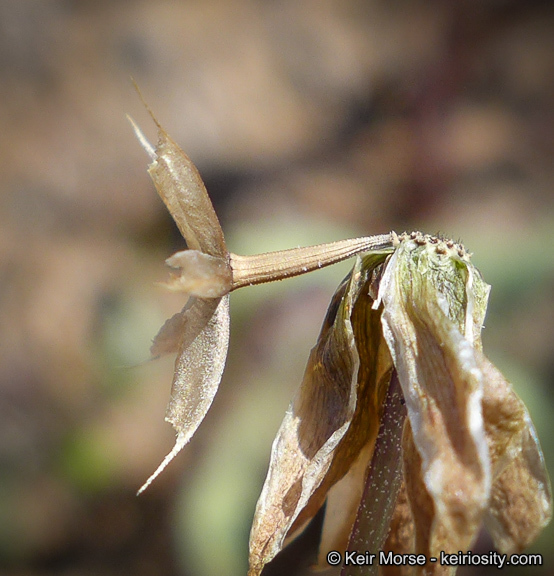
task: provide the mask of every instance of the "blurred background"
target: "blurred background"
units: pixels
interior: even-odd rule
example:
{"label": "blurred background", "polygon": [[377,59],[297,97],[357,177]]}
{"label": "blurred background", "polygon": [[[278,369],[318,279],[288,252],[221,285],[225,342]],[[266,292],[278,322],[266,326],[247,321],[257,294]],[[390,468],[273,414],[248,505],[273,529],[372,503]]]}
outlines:
{"label": "blurred background", "polygon": [[[168,279],[163,259],[185,246],[146,173],[147,158],[124,115],[130,114],[155,142],[155,130],[130,81],[133,76],[161,123],[199,166],[233,252],[250,253],[371,234],[417,229],[463,240],[492,289],[484,339],[485,351],[510,379],[527,404],[538,429],[551,477],[554,473],[554,255],[552,236],[554,225],[554,11],[549,2],[494,0],[440,1],[406,0],[94,0],[0,0],[0,574],[9,576],[94,575],[236,576],[245,574],[249,526],[265,474],[273,438],[302,374],[332,293],[349,268],[348,263],[298,279],[241,291],[232,296],[231,350],[219,394],[196,437],[146,493],[137,499],[135,492],[174,444],[173,430],[163,419],[172,377],[172,358],[147,363],[149,344],[164,320],[182,307],[183,299],[154,285]],[[317,524],[267,568],[267,574],[306,574],[317,546]],[[503,575],[552,574],[554,532],[551,526],[533,548],[546,559],[543,568],[504,569]],[[490,539],[483,533],[475,550],[490,551]],[[496,570],[465,570],[464,575],[495,574]]]}

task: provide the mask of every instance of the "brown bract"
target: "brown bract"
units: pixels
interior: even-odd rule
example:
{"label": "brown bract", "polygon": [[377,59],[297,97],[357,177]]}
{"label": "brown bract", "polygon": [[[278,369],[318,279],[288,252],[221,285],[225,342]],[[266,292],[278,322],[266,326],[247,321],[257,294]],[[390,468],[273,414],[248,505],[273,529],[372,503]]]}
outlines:
{"label": "brown bract", "polygon": [[232,285],[230,259],[220,225],[201,178],[193,163],[167,134],[155,119],[158,130],[158,143],[154,150],[133,122],[136,134],[153,161],[148,170],[158,192],[176,223],[190,249],[176,254],[167,260],[168,265],[181,271],[169,281],[167,288],[188,294],[189,298],[183,309],[166,322],[155,338],[151,348],[153,357],[176,352],[177,356],[170,400],[165,417],[177,431],[176,445],[139,491],[143,491],[188,442],[204,418],[217,392],[226,360],[229,336],[229,292]]}
{"label": "brown bract", "polygon": [[[489,289],[462,246],[451,241],[421,234],[388,234],[252,256],[239,256],[228,252],[219,223],[197,169],[157,122],[159,137],[155,150],[134,127],[153,162],[148,170],[159,193],[187,242],[188,249],[175,254],[166,261],[176,272],[166,286],[189,296],[184,308],[165,323],[153,342],[152,355],[178,353],[166,420],[177,429],[176,445],[140,491],[144,490],[193,435],[206,414],[217,391],[225,363],[229,334],[229,292],[240,287],[302,274],[356,255],[355,266],[333,297],[316,344],[310,354],[303,381],[284,418],[272,448],[268,474],[255,512],[250,541],[250,576],[257,576],[282,548],[299,533],[327,501],[319,558],[320,567],[325,567],[328,550],[384,550],[438,557],[440,552],[469,551],[484,521],[499,551],[513,554],[529,545],[551,517],[551,490],[537,436],[526,408],[499,371],[483,356],[480,334],[486,311]],[[384,573],[452,574],[456,568],[429,562],[424,567],[383,567]],[[378,565],[343,567],[342,576],[377,573]]]}
{"label": "brown bract", "polygon": [[152,343],[151,352],[154,357],[177,352],[170,402],[166,414],[166,419],[178,431],[175,446],[138,492],[143,491],[189,441],[204,418],[213,401],[221,380],[228,348],[229,332],[229,292],[240,287],[277,280],[305,273],[333,264],[362,251],[392,247],[391,234],[345,240],[327,244],[251,256],[241,256],[228,252],[220,225],[200,175],[190,159],[169,136],[147,107],[158,129],[158,141],[155,148],[148,142],[136,124],[130,119],[137,137],[153,161],[148,170],[157,190],[187,243],[188,249],[178,252],[166,260],[167,265],[177,271],[164,286],[170,290],[186,294],[188,299],[183,309],[164,324]]}
{"label": "brown bract", "polygon": [[[310,358],[298,396],[291,405],[275,441],[268,476],[257,507],[251,535],[251,576],[260,574],[265,563],[271,560],[299,524],[297,518],[312,517],[327,495],[327,507],[318,563],[323,567],[329,550],[390,550],[396,554],[413,553],[439,558],[440,552],[455,553],[470,550],[483,521],[489,529],[498,550],[509,554],[525,549],[548,522],[552,513],[550,485],[535,431],[525,407],[498,370],[482,354],[480,336],[489,290],[462,247],[441,239],[416,233],[400,236],[394,253],[386,257],[373,254],[359,258],[345,285],[338,290],[328,312],[335,322],[329,331],[329,316]],[[342,576],[369,574],[453,574],[457,568],[430,562],[421,567],[378,567],[377,562],[372,566],[344,566]],[[341,400],[337,394],[346,375],[350,375],[351,392]],[[309,439],[327,438],[318,451],[305,449]],[[336,357],[341,358],[340,379],[336,374]],[[367,415],[361,426],[355,414]],[[345,414],[335,423],[330,415]],[[297,401],[310,396],[313,403]],[[399,387],[405,406],[398,400]]]}
{"label": "brown bract", "polygon": [[[379,312],[372,310],[369,293],[374,277],[372,268],[363,269],[359,257],[350,276],[337,291],[330,306],[317,343],[310,355],[302,384],[286,415],[273,445],[268,475],[257,506],[251,534],[250,550],[251,574],[258,574],[262,568],[282,547],[287,536],[302,528],[322,505],[330,488],[343,478],[349,485],[348,499],[360,500],[364,472],[371,457],[392,369],[391,359],[382,336]],[[338,539],[341,545],[329,549],[345,549],[357,509],[341,498],[336,504],[330,496],[328,516],[332,521],[324,526],[322,542],[334,546]],[[376,265],[385,259],[385,254],[370,256]],[[360,303],[354,315],[354,305]]]}

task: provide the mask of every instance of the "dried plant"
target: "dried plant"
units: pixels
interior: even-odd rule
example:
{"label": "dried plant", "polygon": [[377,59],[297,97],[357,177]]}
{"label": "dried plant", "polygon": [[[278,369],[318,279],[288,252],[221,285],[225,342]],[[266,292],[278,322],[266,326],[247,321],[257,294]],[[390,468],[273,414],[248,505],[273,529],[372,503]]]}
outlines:
{"label": "dried plant", "polygon": [[[327,504],[318,564],[326,568],[329,550],[383,550],[436,557],[443,551],[469,550],[484,521],[499,551],[509,554],[526,548],[549,521],[551,514],[551,490],[538,439],[528,412],[507,381],[482,352],[480,335],[490,290],[461,244],[420,233],[382,235],[252,256],[239,256],[227,251],[223,233],[200,176],[191,161],[155,120],[158,128],[158,143],[154,149],[133,123],[136,134],[153,160],[148,172],[189,247],[166,260],[175,271],[166,287],[189,295],[185,308],[167,321],[153,341],[152,355],[178,353],[166,420],[177,429],[176,445],[139,492],[143,491],[192,437],[208,411],[218,388],[227,355],[229,332],[229,292],[243,286],[283,279],[354,257],[354,267],[333,297],[315,347],[311,351],[302,384],[289,407],[272,448],[268,475],[257,505],[250,538],[250,576],[258,576],[266,565],[313,517],[326,500]],[[425,566],[404,566],[402,573],[453,574],[457,568],[427,561]],[[343,567],[343,575],[376,573],[378,566]]]}

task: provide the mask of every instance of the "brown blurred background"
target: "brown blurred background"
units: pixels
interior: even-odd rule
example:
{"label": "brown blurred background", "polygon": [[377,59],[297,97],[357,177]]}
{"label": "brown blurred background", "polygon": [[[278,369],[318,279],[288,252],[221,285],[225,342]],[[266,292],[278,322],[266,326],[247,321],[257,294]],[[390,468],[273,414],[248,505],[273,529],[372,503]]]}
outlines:
{"label": "brown blurred background", "polygon": [[[554,245],[554,12],[548,2],[487,0],[447,1],[386,0],[199,0],[195,1],[85,0],[0,0],[0,574],[12,576],[95,575],[237,576],[245,573],[249,525],[267,466],[271,442],[302,373],[328,302],[349,264],[271,286],[246,289],[232,296],[231,351],[220,391],[208,417],[189,446],[141,498],[134,493],[174,443],[173,430],[163,420],[172,374],[172,358],[143,364],[156,329],[184,303],[154,284],[167,278],[164,259],[184,244],[146,174],[147,159],[124,116],[129,112],[152,140],[156,133],[129,80],[134,77],[159,120],[199,166],[233,251],[250,253],[395,230],[439,231],[464,241],[492,289],[484,339],[485,350],[512,381],[532,412],[553,477],[554,455]],[[267,574],[303,574],[314,557],[317,525],[268,569]],[[552,574],[554,530],[550,528],[532,549],[545,555],[543,568],[506,569],[503,575]],[[475,550],[489,551],[492,543],[483,533]],[[497,573],[474,569],[464,575]]]}

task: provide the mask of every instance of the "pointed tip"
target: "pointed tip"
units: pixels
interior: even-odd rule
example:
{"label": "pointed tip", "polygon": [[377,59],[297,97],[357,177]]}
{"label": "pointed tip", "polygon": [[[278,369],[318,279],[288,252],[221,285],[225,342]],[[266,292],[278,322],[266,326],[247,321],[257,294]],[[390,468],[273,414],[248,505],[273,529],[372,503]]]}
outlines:
{"label": "pointed tip", "polygon": [[176,442],[173,448],[154,472],[137,492],[137,496],[143,493],[152,483],[167,466],[183,448],[187,443],[190,437],[180,432],[177,437]]}
{"label": "pointed tip", "polygon": [[144,135],[141,130],[138,126],[134,121],[130,115],[126,115],[127,119],[131,124],[136,136],[141,144],[152,160],[152,161],[156,161],[157,157],[155,149],[147,139]]}

